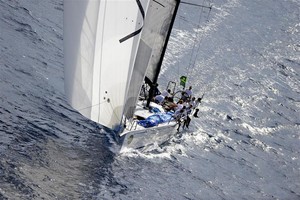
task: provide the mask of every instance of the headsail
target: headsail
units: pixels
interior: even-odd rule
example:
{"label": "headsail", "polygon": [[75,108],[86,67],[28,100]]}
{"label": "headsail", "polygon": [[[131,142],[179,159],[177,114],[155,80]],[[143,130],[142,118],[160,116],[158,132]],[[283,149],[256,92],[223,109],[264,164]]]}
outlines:
{"label": "headsail", "polygon": [[145,23],[143,28],[141,40],[138,49],[138,54],[136,59],[132,76],[129,88],[126,106],[125,114],[127,118],[131,118],[134,112],[135,107],[140,89],[145,76],[146,75],[152,82],[156,82],[157,77],[161,66],[164,54],[168,41],[169,37],[179,4],[179,0],[151,0],[147,13]]}
{"label": "headsail", "polygon": [[65,90],[69,103],[82,114],[88,118],[110,128],[115,128],[121,121],[124,109],[126,95],[136,56],[140,38],[140,31],[144,24],[143,20],[148,6],[149,0],[70,0],[64,0],[64,46],[65,68]]}

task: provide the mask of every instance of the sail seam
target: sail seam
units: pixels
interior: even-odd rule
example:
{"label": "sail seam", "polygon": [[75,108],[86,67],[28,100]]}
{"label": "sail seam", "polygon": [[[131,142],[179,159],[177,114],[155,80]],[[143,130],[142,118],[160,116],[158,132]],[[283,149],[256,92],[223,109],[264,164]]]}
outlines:
{"label": "sail seam", "polygon": [[99,103],[86,107],[78,109],[78,111],[80,111],[91,108],[97,106],[98,106],[106,102],[106,101],[106,100]]}
{"label": "sail seam", "polygon": [[[105,21],[106,11],[107,1],[105,1],[104,4],[104,9],[103,20],[102,29],[101,29],[102,31],[101,46],[100,64],[101,66],[102,61],[103,53],[103,48],[104,32],[104,27]],[[101,78],[100,78],[99,83],[100,87],[99,88],[99,101],[100,103],[101,94]],[[98,118],[98,122],[100,122],[101,108],[100,104],[99,105]],[[99,77],[101,77],[102,71],[101,72],[101,67],[100,67],[99,74],[100,72]],[[99,21],[99,17],[98,15],[98,19]],[[101,5],[101,2],[100,3]]]}

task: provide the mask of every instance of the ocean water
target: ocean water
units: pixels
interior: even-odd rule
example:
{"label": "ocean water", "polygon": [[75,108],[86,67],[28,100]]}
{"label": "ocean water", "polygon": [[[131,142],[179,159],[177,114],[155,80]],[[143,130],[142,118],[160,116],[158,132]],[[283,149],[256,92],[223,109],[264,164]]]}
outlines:
{"label": "ocean water", "polygon": [[192,85],[194,96],[204,96],[200,109],[200,117],[192,120],[192,128],[175,136],[166,144],[148,151],[128,150],[120,153],[110,131],[83,117],[69,106],[64,95],[63,68],[63,0],[0,0],[0,173],[0,199],[164,199],[169,200],[193,199],[229,199],[272,199],[295,200],[300,199],[300,108],[300,0],[194,0],[188,1],[208,6],[212,5],[212,9],[181,4],[171,37],[160,79],[160,88],[164,88],[170,80],[177,80],[182,75],[188,75],[188,85]]}

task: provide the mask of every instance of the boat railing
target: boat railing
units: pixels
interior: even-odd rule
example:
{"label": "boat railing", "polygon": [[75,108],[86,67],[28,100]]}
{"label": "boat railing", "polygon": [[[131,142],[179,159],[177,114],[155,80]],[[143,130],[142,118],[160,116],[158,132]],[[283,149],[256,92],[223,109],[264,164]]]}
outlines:
{"label": "boat railing", "polygon": [[130,128],[129,129],[130,131],[138,129],[137,128],[137,124],[138,126],[137,120],[133,120],[130,124]]}

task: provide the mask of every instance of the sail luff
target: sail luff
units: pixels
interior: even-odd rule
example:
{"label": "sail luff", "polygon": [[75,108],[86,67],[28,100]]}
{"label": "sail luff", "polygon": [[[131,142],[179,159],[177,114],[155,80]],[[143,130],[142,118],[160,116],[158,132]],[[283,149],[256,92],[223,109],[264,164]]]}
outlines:
{"label": "sail luff", "polygon": [[[142,80],[143,79],[146,69],[146,67],[149,66],[144,64],[146,63],[140,63],[138,62],[139,58],[144,57],[147,55],[142,50],[140,47],[143,42],[141,39],[142,35],[142,29],[143,31],[145,25],[146,17],[150,3],[153,0],[144,0],[143,4],[140,4],[140,9],[141,13],[143,16],[143,23],[141,29],[140,38],[138,48],[137,48],[135,53],[136,57],[134,57],[134,65],[130,74],[130,78],[127,83],[126,96],[125,100],[124,98],[125,104],[123,114],[127,119],[131,118],[133,116],[133,112],[142,83],[143,82],[138,80],[141,78],[134,78],[137,77],[142,76]],[[131,110],[131,112],[130,117],[128,114],[129,110]],[[144,66],[144,69],[141,67]]]}

